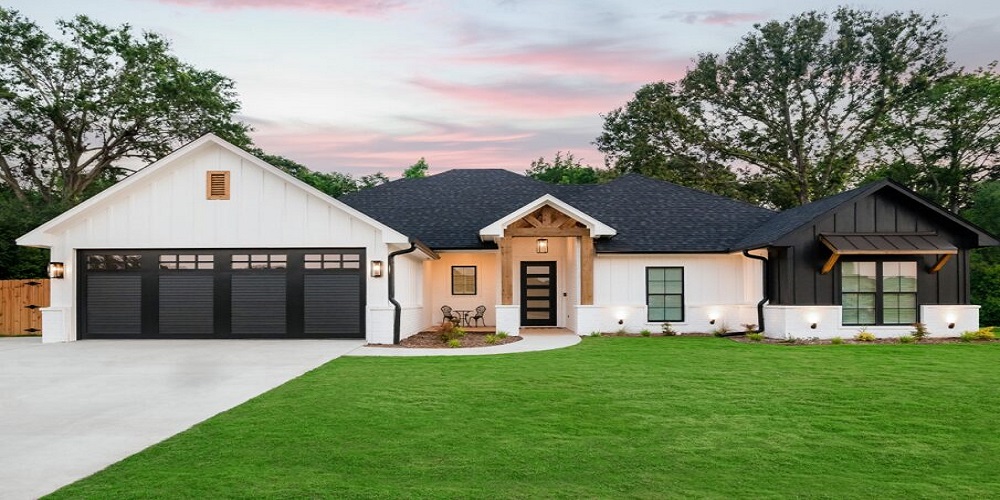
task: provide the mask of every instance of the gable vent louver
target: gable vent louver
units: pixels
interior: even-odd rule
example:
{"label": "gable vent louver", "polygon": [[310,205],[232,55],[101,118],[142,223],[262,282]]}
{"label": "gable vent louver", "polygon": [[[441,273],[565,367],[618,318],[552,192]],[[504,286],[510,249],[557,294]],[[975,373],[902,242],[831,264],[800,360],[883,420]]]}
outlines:
{"label": "gable vent louver", "polygon": [[206,174],[206,198],[209,200],[230,200],[230,171],[208,171]]}

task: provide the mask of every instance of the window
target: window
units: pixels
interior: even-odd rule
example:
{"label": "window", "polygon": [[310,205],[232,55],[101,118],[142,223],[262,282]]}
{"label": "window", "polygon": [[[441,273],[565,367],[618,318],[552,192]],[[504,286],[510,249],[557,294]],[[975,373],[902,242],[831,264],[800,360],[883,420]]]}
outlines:
{"label": "window", "polygon": [[287,254],[254,254],[248,255],[245,254],[241,255],[232,255],[232,270],[261,269],[285,269],[287,266]]}
{"label": "window", "polygon": [[841,266],[842,322],[846,325],[905,325],[917,322],[917,262],[843,262]]}
{"label": "window", "polygon": [[206,198],[209,200],[230,200],[230,171],[208,171],[206,174]]}
{"label": "window", "polygon": [[334,253],[330,254],[305,254],[304,259],[304,269],[360,269],[360,254],[349,254]]}
{"label": "window", "polygon": [[169,254],[159,255],[159,268],[165,270],[210,270],[214,268],[214,255],[201,255],[185,254],[179,255]]}
{"label": "window", "polygon": [[86,264],[87,270],[94,271],[131,271],[140,269],[141,261],[141,255],[103,254],[93,254],[86,257]]}
{"label": "window", "polygon": [[647,267],[646,272],[648,317],[648,321],[653,322],[684,321],[684,298],[683,267]]}
{"label": "window", "polygon": [[476,266],[452,266],[452,295],[476,295],[477,291],[476,286]]}

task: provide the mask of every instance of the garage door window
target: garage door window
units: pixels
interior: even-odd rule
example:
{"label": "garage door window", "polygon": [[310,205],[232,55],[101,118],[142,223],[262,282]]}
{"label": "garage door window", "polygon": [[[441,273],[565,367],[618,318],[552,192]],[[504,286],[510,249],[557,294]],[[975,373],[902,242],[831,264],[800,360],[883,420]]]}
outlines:
{"label": "garage door window", "polygon": [[159,256],[159,268],[165,270],[210,270],[214,268],[214,255],[176,254],[165,254]]}
{"label": "garage door window", "polygon": [[283,269],[287,268],[287,254],[242,254],[242,255],[232,255],[232,270],[244,270],[251,269],[255,270],[266,269]]}
{"label": "garage door window", "polygon": [[141,265],[141,255],[113,254],[92,254],[87,256],[87,271],[126,271],[139,270]]}
{"label": "garage door window", "polygon": [[304,269],[360,269],[360,254],[325,253],[323,254],[304,254]]}

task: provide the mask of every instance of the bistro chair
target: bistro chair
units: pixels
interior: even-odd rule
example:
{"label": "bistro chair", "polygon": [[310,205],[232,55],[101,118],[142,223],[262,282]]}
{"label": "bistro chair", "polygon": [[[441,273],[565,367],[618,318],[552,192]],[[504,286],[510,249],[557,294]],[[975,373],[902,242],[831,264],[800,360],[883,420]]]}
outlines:
{"label": "bistro chair", "polygon": [[475,315],[470,318],[474,323],[475,326],[477,326],[480,321],[484,324],[481,326],[485,326],[485,321],[484,316],[487,309],[485,305],[481,305],[476,307],[475,311]]}
{"label": "bistro chair", "polygon": [[456,315],[453,314],[453,309],[449,306],[445,305],[441,307],[441,311],[443,315],[443,321],[449,321],[456,325],[460,324],[459,322],[460,318]]}

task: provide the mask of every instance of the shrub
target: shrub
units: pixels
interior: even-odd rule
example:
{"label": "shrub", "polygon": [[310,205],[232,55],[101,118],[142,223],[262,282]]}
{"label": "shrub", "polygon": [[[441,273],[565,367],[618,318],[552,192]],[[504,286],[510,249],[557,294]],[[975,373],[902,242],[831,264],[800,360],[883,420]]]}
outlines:
{"label": "shrub", "polygon": [[509,336],[508,332],[504,331],[500,331],[496,332],[497,339],[505,339]]}
{"label": "shrub", "polygon": [[461,347],[461,343],[459,339],[458,338],[454,338],[447,341],[447,344],[449,348],[456,348]]}
{"label": "shrub", "polygon": [[754,342],[759,342],[763,340],[765,336],[761,333],[749,333],[746,335],[748,339]]}
{"label": "shrub", "polygon": [[959,338],[961,342],[971,342],[971,341],[976,339],[977,332],[967,331],[961,334]]}
{"label": "shrub", "polygon": [[838,336],[836,336],[830,339],[830,343],[834,345],[840,345],[844,342],[842,338]]}
{"label": "shrub", "polygon": [[624,336],[628,334],[627,330],[623,327],[616,332],[617,337],[618,336]]}
{"label": "shrub", "polygon": [[752,323],[748,323],[746,324],[741,324],[744,328],[745,333],[749,334],[755,331],[757,327],[757,325]]}
{"label": "shrub", "polygon": [[673,329],[671,324],[668,322],[664,322],[662,325],[662,332],[664,336],[676,336],[677,332]]}
{"label": "shrub", "polygon": [[862,342],[873,342],[877,340],[877,337],[873,333],[863,330],[862,330],[853,338],[857,341]]}
{"label": "shrub", "polygon": [[591,338],[592,337],[601,337],[602,335],[603,334],[599,331],[593,331],[589,334]]}
{"label": "shrub", "polygon": [[995,340],[995,335],[992,327],[983,327],[975,332],[975,340]]}
{"label": "shrub", "polygon": [[650,337],[651,335],[651,331],[647,329],[643,329],[640,333],[641,336],[646,337]]}
{"label": "shrub", "polygon": [[442,341],[448,342],[459,339],[465,336],[466,332],[461,328],[457,327],[453,327],[450,329],[442,329],[441,336]]}
{"label": "shrub", "polygon": [[728,326],[724,323],[720,323],[720,325],[714,330],[712,332],[714,336],[719,337],[725,336],[729,330]]}
{"label": "shrub", "polygon": [[898,338],[899,343],[904,344],[909,344],[914,342],[916,338],[915,336],[909,335],[903,335]]}
{"label": "shrub", "polygon": [[484,339],[487,344],[495,344],[498,342],[499,338],[494,334],[487,334]]}
{"label": "shrub", "polygon": [[918,342],[924,339],[929,333],[927,329],[925,324],[921,322],[917,322],[912,325],[915,329],[911,332],[911,336]]}

